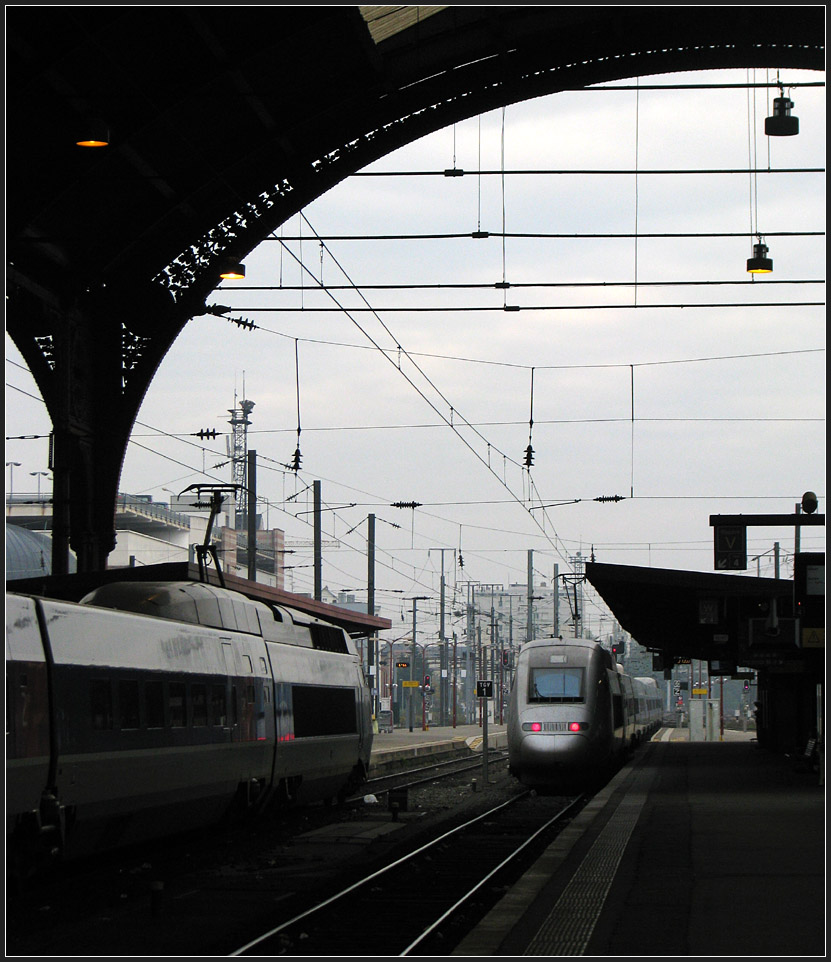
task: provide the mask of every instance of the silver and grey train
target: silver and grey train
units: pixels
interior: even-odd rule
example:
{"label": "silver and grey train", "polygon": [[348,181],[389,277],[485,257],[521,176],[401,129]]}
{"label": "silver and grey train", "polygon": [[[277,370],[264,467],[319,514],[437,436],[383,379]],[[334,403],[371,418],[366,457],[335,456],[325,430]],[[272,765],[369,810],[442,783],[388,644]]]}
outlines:
{"label": "silver and grey train", "polygon": [[521,648],[509,701],[508,724],[509,769],[523,784],[540,789],[574,788],[607,776],[640,742],[649,738],[661,726],[662,708],[658,686],[653,678],[633,678],[625,674],[609,652],[598,643],[587,639],[532,640]]}
{"label": "silver and grey train", "polygon": [[370,698],[355,645],[343,629],[294,610],[253,601],[238,593],[199,583],[124,583],[105,585],[76,603],[12,594],[6,595],[7,817],[7,868],[27,871],[47,853],[70,858],[213,823],[236,809],[259,809],[276,799],[299,803],[333,799],[357,788],[367,774],[372,741]]}

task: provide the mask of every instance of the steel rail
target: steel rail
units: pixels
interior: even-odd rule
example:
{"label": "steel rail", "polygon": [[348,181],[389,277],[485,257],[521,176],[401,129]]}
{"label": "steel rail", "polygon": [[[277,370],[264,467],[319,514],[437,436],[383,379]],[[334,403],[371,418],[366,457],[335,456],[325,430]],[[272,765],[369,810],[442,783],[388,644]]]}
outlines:
{"label": "steel rail", "polygon": [[[228,957],[238,957],[292,926],[324,909],[411,860],[424,852],[428,851],[447,839],[494,815],[495,813],[515,804],[521,799],[527,797],[531,794],[530,790],[521,793],[502,803],[451,829],[365,877],[355,882],[316,905],[301,912],[230,953]],[[562,811],[568,811],[579,799],[572,803]],[[563,814],[559,812],[555,819]]]}
{"label": "steel rail", "polygon": [[406,956],[427,938],[445,921],[472,897],[488,882],[509,864],[529,845],[556,822],[567,816],[572,809],[584,800],[584,796],[580,795],[540,827],[509,855],[449,908],[414,940],[398,956]]}

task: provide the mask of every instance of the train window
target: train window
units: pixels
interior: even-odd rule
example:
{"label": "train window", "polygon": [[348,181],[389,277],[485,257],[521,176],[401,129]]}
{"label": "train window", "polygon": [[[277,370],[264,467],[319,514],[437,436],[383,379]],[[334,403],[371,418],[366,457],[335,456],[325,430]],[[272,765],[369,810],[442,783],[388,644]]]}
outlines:
{"label": "train window", "polygon": [[220,685],[213,685],[211,691],[211,717],[212,725],[217,726],[227,726],[227,713],[226,690],[224,686]]}
{"label": "train window", "polygon": [[347,654],[348,650],[343,630],[329,625],[316,624],[312,623],[309,627],[310,634],[314,648],[331,652]]}
{"label": "train window", "polygon": [[542,702],[571,703],[584,701],[584,668],[531,668],[529,675],[529,702]]}
{"label": "train window", "polygon": [[260,670],[262,674],[267,674],[267,665],[266,661],[264,657],[259,657],[260,666]]}
{"label": "train window", "polygon": [[255,690],[253,685],[247,685],[245,689],[246,695],[246,701],[248,705],[253,705],[255,701]]}
{"label": "train window", "polygon": [[139,685],[138,681],[132,680],[123,680],[118,683],[119,708],[120,718],[120,726],[122,730],[140,728],[140,708]]}
{"label": "train window", "polygon": [[208,722],[207,689],[204,684],[195,684],[191,686],[191,694],[193,717],[193,726],[198,727],[207,726]]}
{"label": "train window", "polygon": [[186,689],[184,684],[180,683],[170,683],[168,693],[168,703],[170,715],[170,722],[172,727],[185,727],[186,723]]}
{"label": "train window", "polygon": [[349,688],[308,686],[304,685],[292,685],[292,698],[294,721],[294,737],[299,738],[313,736],[350,734],[358,731],[354,690]]}
{"label": "train window", "polygon": [[93,728],[97,730],[111,730],[113,726],[113,711],[111,686],[109,680],[93,680],[91,684],[91,712]]}
{"label": "train window", "polygon": [[245,654],[247,655],[242,655],[249,674],[253,674],[253,668],[252,661],[249,655]]}
{"label": "train window", "polygon": [[162,681],[147,681],[144,686],[145,692],[146,720],[148,729],[164,728],[164,699]]}

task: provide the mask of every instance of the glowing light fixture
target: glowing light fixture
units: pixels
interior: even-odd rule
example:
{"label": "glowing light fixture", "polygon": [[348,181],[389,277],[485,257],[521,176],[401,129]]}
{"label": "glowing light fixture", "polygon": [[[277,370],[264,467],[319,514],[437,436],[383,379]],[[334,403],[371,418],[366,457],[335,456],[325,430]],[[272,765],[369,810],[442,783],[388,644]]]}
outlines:
{"label": "glowing light fixture", "polygon": [[104,147],[109,145],[110,141],[110,132],[108,126],[99,118],[91,118],[85,122],[77,140],[76,145],[84,147]]}
{"label": "glowing light fixture", "polygon": [[769,273],[773,271],[773,263],[772,259],[768,257],[768,247],[762,242],[760,237],[758,243],[754,244],[753,249],[753,256],[747,260],[747,271],[750,273]]}
{"label": "glowing light fixture", "polygon": [[240,280],[245,278],[245,266],[236,257],[225,257],[220,265],[219,276],[225,280]]}
{"label": "glowing light fixture", "polygon": [[782,96],[775,98],[773,102],[773,116],[765,118],[765,134],[769,136],[792,136],[799,133],[799,122],[797,117],[790,115],[794,105],[792,100],[784,95],[784,90],[781,90]]}

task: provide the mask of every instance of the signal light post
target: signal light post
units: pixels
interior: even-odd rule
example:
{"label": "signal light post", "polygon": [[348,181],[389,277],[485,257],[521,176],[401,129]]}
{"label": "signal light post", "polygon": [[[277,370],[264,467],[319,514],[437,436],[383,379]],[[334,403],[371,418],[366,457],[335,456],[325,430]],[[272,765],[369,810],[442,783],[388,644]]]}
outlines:
{"label": "signal light post", "polygon": [[485,680],[478,680],[476,684],[476,693],[482,707],[483,729],[483,737],[482,748],[483,764],[482,771],[484,784],[488,785],[488,710],[487,699],[493,697],[493,681],[489,679]]}

